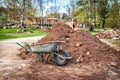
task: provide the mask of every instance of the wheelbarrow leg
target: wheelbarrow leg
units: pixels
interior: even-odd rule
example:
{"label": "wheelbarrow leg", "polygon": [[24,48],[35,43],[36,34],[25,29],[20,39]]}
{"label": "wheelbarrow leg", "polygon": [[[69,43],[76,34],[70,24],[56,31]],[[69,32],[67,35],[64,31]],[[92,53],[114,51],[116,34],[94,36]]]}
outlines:
{"label": "wheelbarrow leg", "polygon": [[44,61],[44,54],[42,52],[42,61]]}
{"label": "wheelbarrow leg", "polygon": [[40,58],[39,60],[42,61],[44,61],[44,53],[41,53]]}
{"label": "wheelbarrow leg", "polygon": [[37,65],[38,53],[36,53],[36,61],[35,61]]}
{"label": "wheelbarrow leg", "polygon": [[47,59],[47,63],[48,62],[50,54],[49,52]]}

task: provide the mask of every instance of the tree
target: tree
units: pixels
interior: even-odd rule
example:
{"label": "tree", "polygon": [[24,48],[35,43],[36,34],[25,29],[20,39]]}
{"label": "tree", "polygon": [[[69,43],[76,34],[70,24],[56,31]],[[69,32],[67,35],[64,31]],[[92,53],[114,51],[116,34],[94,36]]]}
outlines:
{"label": "tree", "polygon": [[[89,11],[88,0],[79,0],[77,1],[77,8],[80,8],[76,11],[76,15],[80,15],[81,18],[84,18],[84,21],[83,21],[84,23],[91,23],[89,22],[89,18],[91,18],[89,17],[89,12],[91,12]],[[81,15],[84,15],[81,17]],[[82,14],[80,15],[80,14]]]}
{"label": "tree", "polygon": [[[43,12],[44,8],[43,3],[44,5],[44,0],[36,0],[37,4],[37,5],[39,8],[40,12],[40,16],[44,17],[43,16]],[[37,8],[37,7],[36,6],[36,8]]]}
{"label": "tree", "polygon": [[[110,11],[110,15],[109,19],[111,19],[111,25],[109,26],[112,26],[114,28],[118,28],[116,29],[120,28],[120,10],[119,6],[120,8],[120,4],[119,0],[115,0],[113,1],[112,2],[112,6]],[[110,24],[110,23],[109,22],[109,24]]]}
{"label": "tree", "polygon": [[7,21],[8,23],[7,13],[6,9],[2,7],[0,7],[0,25],[2,25],[6,23]]}
{"label": "tree", "polygon": [[62,15],[62,19],[65,20],[67,16],[67,14],[63,13]]}
{"label": "tree", "polygon": [[60,14],[58,13],[51,13],[47,15],[49,17],[54,18],[58,17],[56,18],[60,18]]}
{"label": "tree", "polygon": [[21,19],[21,30],[22,28],[21,32],[24,32],[25,25],[24,24],[24,16],[25,10],[26,0],[22,0],[21,3],[19,2],[21,5],[21,13],[20,11]]}
{"label": "tree", "polygon": [[54,0],[47,0],[46,3],[47,3],[49,8],[47,9],[46,13],[49,14],[50,12],[50,3],[53,3]]}
{"label": "tree", "polygon": [[[35,0],[35,2],[37,5],[36,9],[38,6],[39,8],[39,13],[40,15],[39,16],[41,17],[40,24],[43,24],[43,12],[44,8],[43,3],[44,5],[44,0]],[[42,28],[42,25],[41,26]]]}
{"label": "tree", "polygon": [[76,2],[78,1],[74,0],[70,0],[69,2],[70,3],[63,7],[66,9],[66,10],[69,16],[72,16],[73,13],[76,9]]}
{"label": "tree", "polygon": [[98,8],[98,12],[101,20],[101,27],[104,28],[105,28],[106,20],[108,18],[109,14],[110,4],[110,0],[99,0]]}
{"label": "tree", "polygon": [[[55,14],[57,14],[56,17],[54,16],[56,18],[60,18],[59,13],[60,6],[57,5],[58,1],[59,0],[47,0],[54,4],[53,6],[49,6],[49,11],[50,13]],[[51,11],[52,12],[50,12],[50,11]]]}
{"label": "tree", "polygon": [[3,0],[3,2],[4,8],[5,6],[8,14],[8,17],[7,17],[9,20],[10,23],[13,19],[14,21],[15,16],[14,15],[16,14],[17,6],[17,1],[19,0]]}
{"label": "tree", "polygon": [[[7,10],[8,10],[8,14],[10,18],[10,21],[11,21],[11,18],[16,17],[15,14],[13,14],[13,13],[16,13],[19,10],[20,12],[19,13],[20,14],[20,20],[21,20],[21,32],[24,32],[25,25],[24,25],[24,15],[25,15],[26,9],[29,6],[29,3],[28,2],[29,0],[3,0],[4,4],[7,7]],[[27,3],[28,3],[28,4]],[[17,10],[17,11],[16,11]],[[12,13],[12,14],[11,14]]]}
{"label": "tree", "polygon": [[76,9],[76,0],[70,0],[69,2],[71,9],[71,13],[73,13]]}
{"label": "tree", "polygon": [[106,24],[106,20],[109,16],[110,10],[112,5],[111,4],[112,1],[115,1],[113,0],[78,0],[77,2],[78,8],[83,8],[84,9],[85,19],[85,21],[86,19],[88,23],[89,21],[89,25],[94,22],[96,25],[96,21],[99,21],[99,19],[101,23],[100,23],[102,28],[104,28]]}
{"label": "tree", "polygon": [[63,7],[65,8],[67,13],[68,13],[69,17],[71,14],[71,9],[69,4]]}

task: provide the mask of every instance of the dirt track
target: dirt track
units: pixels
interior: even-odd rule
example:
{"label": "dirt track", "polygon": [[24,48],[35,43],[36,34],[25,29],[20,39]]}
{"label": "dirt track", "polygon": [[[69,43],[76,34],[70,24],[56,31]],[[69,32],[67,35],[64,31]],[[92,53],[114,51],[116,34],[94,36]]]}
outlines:
{"label": "dirt track", "polygon": [[18,69],[19,69],[25,66],[26,61],[21,59],[17,56],[18,50],[18,49],[21,47],[16,44],[14,44],[12,43],[19,42],[26,42],[24,41],[28,42],[33,43],[31,42],[36,42],[37,40],[42,38],[44,36],[40,36],[38,37],[34,37],[26,38],[12,39],[0,41],[0,74],[3,73],[1,74],[5,73],[5,74],[13,70]]}

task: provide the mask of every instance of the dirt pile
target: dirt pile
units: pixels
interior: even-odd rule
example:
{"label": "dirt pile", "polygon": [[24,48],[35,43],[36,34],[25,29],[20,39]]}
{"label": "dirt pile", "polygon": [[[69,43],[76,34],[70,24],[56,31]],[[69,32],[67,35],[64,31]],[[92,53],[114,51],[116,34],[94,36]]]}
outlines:
{"label": "dirt pile", "polygon": [[[18,56],[22,59],[25,60],[31,58],[35,58],[37,56],[35,54],[31,54],[28,50],[27,52],[24,48],[21,48],[17,49],[21,52],[16,55]],[[27,45],[23,45],[27,48],[29,49],[31,48]],[[34,44],[33,42],[32,44]]]}
{"label": "dirt pile", "polygon": [[[41,40],[38,41],[38,43],[42,43],[50,41],[56,41],[60,40],[61,41],[65,41],[65,43],[63,45],[63,49],[64,49],[68,50],[72,57],[73,58],[69,64],[65,66],[58,66],[44,63],[39,62],[39,64],[35,65],[36,66],[32,65],[31,66],[25,69],[23,69],[19,71],[14,72],[9,75],[5,76],[4,79],[15,80],[21,79],[24,80],[99,80],[119,80],[120,78],[120,65],[119,67],[120,56],[119,52],[116,51],[110,47],[100,41],[99,40],[99,39],[89,33],[89,32],[81,30],[74,31],[67,26],[63,24],[56,24],[52,29],[49,35],[48,35]],[[25,52],[20,54],[24,56],[26,57],[24,58],[29,58],[28,55],[29,55],[25,50],[21,50],[21,51]]]}
{"label": "dirt pile", "polygon": [[118,52],[107,45],[101,42],[99,39],[92,35],[87,31],[81,30],[74,31],[67,26],[67,25],[59,23],[60,24],[56,24],[52,29],[50,33],[50,34],[38,41],[38,43],[42,43],[50,41],[65,41],[65,43],[63,45],[63,49],[69,50],[68,51],[71,55],[73,59],[72,60],[71,62],[88,62],[86,63],[93,62],[97,62],[102,61],[106,62],[115,61],[120,57],[118,57],[119,53],[118,55],[119,52]]}
{"label": "dirt pile", "polygon": [[100,38],[101,39],[110,39],[115,38],[113,37],[119,38],[120,36],[116,31],[112,30],[107,30],[109,31],[100,31],[97,35],[96,33],[96,37]]}
{"label": "dirt pile", "polygon": [[[38,40],[38,43],[43,43],[51,41],[64,41],[66,42],[62,45],[63,47],[63,49],[67,50],[70,54],[73,59],[72,58],[71,63],[84,63],[95,62],[99,63],[97,62],[102,62],[102,61],[107,63],[111,62],[120,63],[118,62],[119,60],[117,59],[120,59],[119,57],[120,53],[119,55],[120,52],[117,51],[113,49],[104,43],[102,43],[99,39],[92,35],[87,31],[83,30],[80,29],[80,30],[75,31],[68,27],[67,25],[59,23],[59,24],[54,25],[52,28],[51,32],[45,37],[40,40]],[[31,58],[31,54],[29,54],[28,53],[28,52],[22,49],[20,49],[21,53],[19,55],[24,59],[29,58],[29,56],[27,55],[30,55]]]}

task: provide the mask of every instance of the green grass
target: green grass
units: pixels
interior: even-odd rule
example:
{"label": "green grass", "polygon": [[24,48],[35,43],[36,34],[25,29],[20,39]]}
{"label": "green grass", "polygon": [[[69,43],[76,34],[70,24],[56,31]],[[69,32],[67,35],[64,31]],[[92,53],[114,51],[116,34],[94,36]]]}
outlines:
{"label": "green grass", "polygon": [[[10,28],[8,29],[0,29],[0,40],[10,39],[15,38],[29,37],[36,36],[43,36],[48,34],[49,33],[45,33],[41,32],[39,28],[26,28],[26,31],[23,33],[17,33],[17,30],[20,30],[18,28],[14,29]],[[30,30],[34,32],[32,33],[28,34],[30,33],[28,33]]]}
{"label": "green grass", "polygon": [[[0,29],[0,40],[8,39],[17,38],[27,37],[38,36],[43,36],[48,34],[49,33],[45,33],[41,32],[39,28],[26,28],[26,32],[22,33],[17,33],[17,30],[19,30],[19,28],[12,29],[14,28],[10,28],[8,29]],[[101,31],[103,29],[99,28],[95,28],[94,31],[90,32],[93,36],[94,35]],[[34,32],[30,34],[28,34],[28,31],[30,31],[30,30]],[[89,28],[82,28],[85,30],[89,31]],[[113,30],[111,28],[107,28],[104,30]]]}

